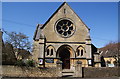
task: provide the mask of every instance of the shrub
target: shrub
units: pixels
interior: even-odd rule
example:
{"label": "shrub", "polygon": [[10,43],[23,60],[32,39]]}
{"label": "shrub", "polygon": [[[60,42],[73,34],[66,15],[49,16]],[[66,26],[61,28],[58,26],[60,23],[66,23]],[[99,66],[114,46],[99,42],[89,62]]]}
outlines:
{"label": "shrub", "polygon": [[115,61],[113,62],[115,66],[119,66],[120,68],[120,59],[119,61]]}
{"label": "shrub", "polygon": [[26,65],[30,67],[34,67],[35,65],[34,61],[32,60],[27,60]]}
{"label": "shrub", "polygon": [[21,60],[17,60],[15,64],[17,66],[25,66],[25,63]]}
{"label": "shrub", "polygon": [[35,65],[34,61],[32,60],[17,60],[15,64],[17,66],[23,66],[34,67]]}

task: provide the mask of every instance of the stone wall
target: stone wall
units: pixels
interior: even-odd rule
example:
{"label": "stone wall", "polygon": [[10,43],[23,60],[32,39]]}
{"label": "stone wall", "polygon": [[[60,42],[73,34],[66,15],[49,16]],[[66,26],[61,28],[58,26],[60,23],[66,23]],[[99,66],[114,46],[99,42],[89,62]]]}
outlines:
{"label": "stone wall", "polygon": [[87,68],[83,68],[83,77],[88,78],[88,77],[91,78],[98,77],[96,78],[101,77],[113,77],[120,76],[120,68],[114,67],[99,67],[101,68],[97,67],[85,67]]}
{"label": "stone wall", "polygon": [[[58,69],[54,68],[40,68],[32,67],[34,68],[30,67],[24,67],[10,66],[2,66],[2,74],[0,76],[3,75],[1,76],[12,77],[57,77],[59,76]],[[81,73],[83,73],[83,77],[88,78],[88,77],[90,78],[94,78],[98,77],[96,78],[101,77],[115,77],[120,76],[120,68],[109,68],[103,67],[105,68],[101,68],[95,67],[97,68],[93,67],[85,67],[87,68],[83,68],[83,72]]]}
{"label": "stone wall", "polygon": [[46,68],[42,68],[30,67],[24,67],[10,66],[2,66],[2,76],[16,77],[57,77],[57,73],[56,68],[48,68],[50,69]]}

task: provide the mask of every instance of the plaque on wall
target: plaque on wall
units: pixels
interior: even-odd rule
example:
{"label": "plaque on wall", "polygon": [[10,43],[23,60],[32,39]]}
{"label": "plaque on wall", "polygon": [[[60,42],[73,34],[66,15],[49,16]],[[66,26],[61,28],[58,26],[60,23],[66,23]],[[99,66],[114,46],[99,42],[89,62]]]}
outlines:
{"label": "plaque on wall", "polygon": [[45,59],[45,62],[48,63],[54,63],[54,59]]}
{"label": "plaque on wall", "polygon": [[88,60],[88,65],[92,65],[92,60]]}
{"label": "plaque on wall", "polygon": [[39,59],[39,64],[43,64],[43,59]]}
{"label": "plaque on wall", "polygon": [[91,66],[92,63],[91,60],[88,60],[88,62]]}

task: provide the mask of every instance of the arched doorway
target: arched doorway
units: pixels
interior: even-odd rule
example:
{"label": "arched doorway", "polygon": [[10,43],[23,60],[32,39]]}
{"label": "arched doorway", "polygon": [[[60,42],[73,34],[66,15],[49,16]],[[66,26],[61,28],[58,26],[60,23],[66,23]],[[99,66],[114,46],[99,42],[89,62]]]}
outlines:
{"label": "arched doorway", "polygon": [[62,48],[64,49],[60,50],[59,56],[61,61],[63,62],[62,67],[62,69],[70,69],[70,51],[66,48]]}
{"label": "arched doorway", "polygon": [[72,50],[71,52],[71,47],[67,45],[62,45],[64,46],[59,47],[57,51],[57,58],[58,56],[63,63],[62,64],[62,69],[70,69],[70,58],[71,54]]}

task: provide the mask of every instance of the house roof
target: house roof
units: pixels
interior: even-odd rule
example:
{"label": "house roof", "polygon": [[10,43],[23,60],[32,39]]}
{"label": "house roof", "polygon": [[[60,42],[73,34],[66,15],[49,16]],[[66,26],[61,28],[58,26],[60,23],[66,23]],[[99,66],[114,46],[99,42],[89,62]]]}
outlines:
{"label": "house roof", "polygon": [[97,48],[92,44],[91,43],[92,53],[95,54],[99,54],[99,52],[97,52]]}
{"label": "house roof", "polygon": [[22,56],[24,58],[29,58],[27,57],[32,56],[30,52],[26,50],[22,49],[18,49],[19,51],[17,56]]}
{"label": "house roof", "polygon": [[41,36],[42,38],[43,36],[41,34],[41,27],[44,25],[42,24],[37,24],[37,27],[35,31],[33,39],[35,40],[39,40]]}
{"label": "house roof", "polygon": [[119,49],[120,51],[119,47],[120,43],[111,43],[102,48],[99,48],[99,49],[101,52],[101,56],[106,57],[110,57],[117,56],[119,52],[119,56],[120,54]]}

